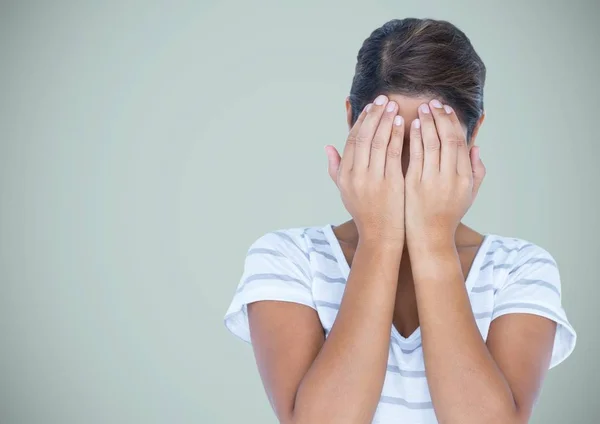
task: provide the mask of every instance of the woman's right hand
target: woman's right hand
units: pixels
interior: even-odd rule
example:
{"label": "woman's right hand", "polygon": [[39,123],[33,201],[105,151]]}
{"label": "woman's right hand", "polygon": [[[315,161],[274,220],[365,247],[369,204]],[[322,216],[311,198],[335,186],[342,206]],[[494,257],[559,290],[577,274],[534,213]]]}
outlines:
{"label": "woman's right hand", "polygon": [[326,146],[329,173],[339,189],[343,203],[355,222],[359,233],[359,241],[369,241],[391,243],[395,245],[404,246],[404,180],[401,161],[404,133],[404,120],[397,114],[398,108],[396,103],[388,100],[386,96],[380,95],[362,111],[349,133],[342,157],[332,145]]}

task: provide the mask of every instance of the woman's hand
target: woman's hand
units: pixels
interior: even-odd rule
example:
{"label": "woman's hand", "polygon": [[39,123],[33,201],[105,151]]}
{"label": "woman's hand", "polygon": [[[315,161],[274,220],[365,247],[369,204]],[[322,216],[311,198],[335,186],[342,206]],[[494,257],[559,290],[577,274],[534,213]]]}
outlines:
{"label": "woman's hand", "polygon": [[406,177],[406,233],[408,247],[424,245],[428,247],[440,245],[446,246],[454,243],[455,232],[462,218],[472,204],[485,174],[485,168],[479,157],[479,148],[475,146],[469,151],[464,131],[453,109],[448,106],[443,106],[438,100],[433,100],[428,104],[422,104],[419,109],[419,118],[413,121],[410,131],[410,162]]}
{"label": "woman's hand", "polygon": [[398,107],[396,103],[381,95],[371,104],[367,105],[360,115],[350,131],[341,158],[334,146],[326,146],[330,175],[340,190],[343,203],[355,222],[359,233],[359,240],[390,243],[399,246],[404,246],[404,179],[402,171],[401,160],[404,132],[404,121],[397,113]]}

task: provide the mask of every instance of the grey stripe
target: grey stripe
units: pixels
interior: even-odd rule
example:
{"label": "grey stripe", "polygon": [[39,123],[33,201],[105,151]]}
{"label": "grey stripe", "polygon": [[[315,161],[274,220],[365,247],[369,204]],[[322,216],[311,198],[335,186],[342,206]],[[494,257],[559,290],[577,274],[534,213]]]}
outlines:
{"label": "grey stripe", "polygon": [[[509,268],[513,265],[507,264],[499,264],[494,266],[494,269]],[[490,261],[483,265],[480,269],[480,271],[482,271],[489,266],[494,264],[494,260],[490,260]]]}
{"label": "grey stripe", "polygon": [[[530,247],[534,246],[533,244],[529,243],[517,248],[509,248],[507,247],[503,244],[500,245],[495,249],[487,252],[486,255],[493,255],[496,251],[500,250],[503,250],[508,253],[513,252],[519,252],[524,249]],[[497,240],[496,242],[498,242],[502,243],[503,242]]]}
{"label": "grey stripe", "polygon": [[326,258],[331,260],[337,263],[337,259],[332,255],[325,252],[320,251],[315,249],[316,248],[309,248],[309,253],[314,252],[323,256]]}
{"label": "grey stripe", "polygon": [[421,410],[428,409],[433,409],[433,405],[432,402],[410,402],[398,397],[381,396],[380,401],[382,403],[401,405],[409,409]]}
{"label": "grey stripe", "polygon": [[262,253],[274,256],[281,257],[286,257],[284,254],[276,250],[264,248],[250,248],[252,249],[248,250],[248,255],[256,254],[260,254]]}
{"label": "grey stripe", "polygon": [[295,241],[286,233],[281,231],[272,231],[272,234],[275,234],[291,243],[308,259],[309,259],[309,254],[297,245]]}
{"label": "grey stripe", "polygon": [[518,271],[521,268],[526,265],[529,265],[537,263],[544,263],[549,264],[555,267],[557,267],[556,263],[552,260],[544,258],[533,258],[528,260],[524,263],[509,272],[509,275],[514,273]]}
{"label": "grey stripe", "polygon": [[551,316],[555,320],[563,325],[567,326],[563,319],[553,311],[545,307],[537,305],[520,302],[521,303],[510,303],[502,305],[495,309],[493,313],[497,313],[509,309],[530,309],[540,311],[545,313]]}
{"label": "grey stripe", "polygon": [[[265,254],[277,257],[282,257],[287,258],[287,256],[280,252],[272,249],[262,248],[252,248],[248,251],[247,256],[258,254]],[[298,270],[309,280],[311,280],[310,275],[299,265],[295,262],[291,261]]]}
{"label": "grey stripe", "polygon": [[480,271],[482,271],[489,266],[494,264],[494,262],[495,261],[491,260],[485,264],[481,267],[480,266]]}
{"label": "grey stripe", "polygon": [[315,276],[318,277],[326,282],[331,283],[339,283],[344,284],[346,283],[346,279],[342,277],[338,278],[333,278],[326,275],[318,271],[315,271]]}
{"label": "grey stripe", "polygon": [[329,308],[337,310],[339,310],[340,306],[340,304],[334,303],[318,300],[316,300],[315,303],[316,306],[320,306]]}
{"label": "grey stripe", "polygon": [[427,377],[426,376],[425,371],[413,371],[400,369],[398,366],[390,365],[387,366],[387,371],[399,374],[404,377],[419,378]]}
{"label": "grey stripe", "polygon": [[559,296],[561,295],[559,289],[554,285],[548,282],[543,280],[525,279],[521,279],[512,284],[525,285],[536,285],[540,286],[545,287],[551,290]]}
{"label": "grey stripe", "polygon": [[254,281],[267,280],[273,280],[294,282],[299,284],[308,289],[311,290],[311,287],[303,281],[292,277],[288,275],[282,274],[264,273],[262,274],[253,274],[247,277],[236,291],[236,292],[240,292],[250,283]]}
{"label": "grey stripe", "polygon": [[407,349],[401,348],[402,353],[406,354],[410,354],[416,351],[422,347],[423,346],[419,345],[412,349]]}
{"label": "grey stripe", "polygon": [[481,286],[477,286],[472,288],[471,291],[475,293],[481,293],[493,290],[494,289],[494,285],[492,284],[488,284],[490,285]]}
{"label": "grey stripe", "polygon": [[483,312],[475,313],[473,314],[475,319],[481,319],[488,318],[492,316],[492,312],[491,311],[489,312]]}
{"label": "grey stripe", "polygon": [[410,354],[414,352],[422,347],[420,344],[414,348],[412,349],[406,349],[402,348],[402,347],[396,338],[392,336],[391,341],[392,343],[396,345],[401,349],[402,353],[406,354]]}
{"label": "grey stripe", "polygon": [[326,240],[316,239],[310,238],[310,240],[313,244],[320,245],[327,245],[330,243]]}

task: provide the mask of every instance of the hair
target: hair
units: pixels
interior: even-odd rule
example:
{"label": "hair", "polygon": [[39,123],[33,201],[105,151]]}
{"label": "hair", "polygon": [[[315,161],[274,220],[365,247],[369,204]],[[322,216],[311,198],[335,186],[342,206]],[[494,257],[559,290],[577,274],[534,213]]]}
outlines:
{"label": "hair", "polygon": [[444,20],[407,18],[391,20],[372,32],[370,36],[364,41],[359,51],[349,98],[352,109],[352,126],[363,108],[379,94],[397,94],[409,96],[429,96],[438,98],[441,102],[450,105],[456,112],[459,119],[467,128],[467,141],[470,142],[474,128],[483,111],[483,91],[486,73],[485,65],[474,49],[468,37],[454,25]]}

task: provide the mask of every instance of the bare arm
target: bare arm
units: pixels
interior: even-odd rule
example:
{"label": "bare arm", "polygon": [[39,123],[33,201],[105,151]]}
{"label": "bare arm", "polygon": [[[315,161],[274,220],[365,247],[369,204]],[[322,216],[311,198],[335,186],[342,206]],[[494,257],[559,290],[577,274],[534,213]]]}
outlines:
{"label": "bare arm", "polygon": [[385,375],[388,355],[390,333],[401,251],[389,249],[382,245],[363,245],[359,243],[354,259],[341,306],[328,338],[324,340],[322,327],[316,312],[310,307],[291,303],[266,301],[253,303],[248,307],[252,339],[258,367],[271,403],[280,421],[284,423],[370,423],[379,399]]}
{"label": "bare arm", "polygon": [[490,326],[487,345],[477,327],[466,290],[459,259],[454,247],[441,250],[424,250],[428,252],[413,268],[428,381],[437,416],[440,423],[474,424],[485,423],[512,424],[524,424],[529,421],[533,407],[550,362],[556,327],[555,322],[543,317],[527,314],[510,314],[495,319]]}
{"label": "bare arm", "polygon": [[419,109],[420,127],[413,125],[411,129],[411,156],[406,178],[406,233],[413,274],[423,341],[423,348],[428,382],[436,415],[440,423],[449,424],[522,424],[527,422],[550,361],[556,326],[555,322],[542,317],[518,314],[497,318],[490,327],[487,346],[478,330],[464,283],[464,278],[454,240],[456,228],[473,201],[486,171],[478,155],[478,147],[473,147],[470,158],[464,132],[456,115],[451,109],[445,110],[430,101],[431,108]]}
{"label": "bare arm", "polygon": [[368,113],[363,111],[350,133],[339,168],[336,182],[341,191],[344,204],[353,217],[359,230],[359,241],[337,317],[326,340],[316,311],[306,306],[283,302],[261,301],[248,306],[252,341],[259,370],[267,394],[280,422],[287,424],[346,424],[371,422],[380,397],[386,371],[397,279],[404,242],[403,215],[403,182],[400,157],[404,132],[403,125],[393,124],[398,106],[392,103],[394,109],[384,112],[385,103],[381,105],[373,104]]}

